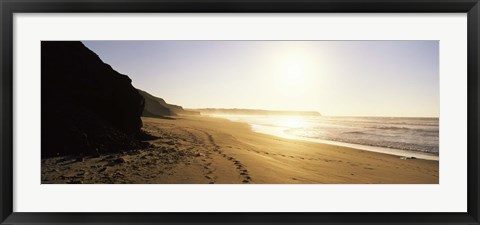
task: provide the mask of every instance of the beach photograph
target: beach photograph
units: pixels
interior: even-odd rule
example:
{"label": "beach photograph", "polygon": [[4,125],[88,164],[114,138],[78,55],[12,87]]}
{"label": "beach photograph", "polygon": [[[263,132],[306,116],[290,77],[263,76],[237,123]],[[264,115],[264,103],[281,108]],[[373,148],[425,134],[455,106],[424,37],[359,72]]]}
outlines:
{"label": "beach photograph", "polygon": [[311,41],[197,40],[85,40],[81,41],[41,41],[41,160],[41,184],[290,184],[439,184],[439,130],[440,108],[439,71],[439,42],[434,40]]}

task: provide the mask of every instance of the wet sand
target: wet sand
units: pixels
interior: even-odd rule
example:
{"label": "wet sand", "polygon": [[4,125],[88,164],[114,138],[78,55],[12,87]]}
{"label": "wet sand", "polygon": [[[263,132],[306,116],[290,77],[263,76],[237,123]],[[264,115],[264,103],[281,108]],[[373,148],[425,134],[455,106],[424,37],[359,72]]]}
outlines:
{"label": "wet sand", "polygon": [[127,183],[144,184],[148,183],[163,184],[325,184],[359,184],[368,183],[409,184],[417,183],[426,184],[439,184],[439,161],[415,159],[404,160],[397,156],[331,145],[288,139],[252,132],[248,124],[233,122],[223,119],[200,116],[184,116],[171,119],[142,118],[145,131],[159,138],[149,141],[153,147],[123,153],[84,157],[57,157],[42,160],[42,183]]}

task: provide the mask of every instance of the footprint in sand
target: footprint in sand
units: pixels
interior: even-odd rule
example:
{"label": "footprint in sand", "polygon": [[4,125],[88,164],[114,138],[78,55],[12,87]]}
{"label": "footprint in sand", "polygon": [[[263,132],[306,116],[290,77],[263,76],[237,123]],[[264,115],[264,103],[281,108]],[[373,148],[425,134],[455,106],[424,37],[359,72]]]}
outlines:
{"label": "footprint in sand", "polygon": [[[251,181],[251,177],[249,175],[247,171],[240,162],[240,161],[231,156],[229,156],[221,151],[220,146],[218,146],[214,140],[212,135],[208,134],[207,132],[201,131],[202,132],[209,137],[208,138],[208,139],[211,145],[214,146],[214,151],[221,155],[222,156],[226,159],[234,163],[234,164],[239,172],[240,176],[243,178],[242,183],[248,183]],[[208,176],[204,176],[208,179],[211,179],[211,177],[207,175]]]}

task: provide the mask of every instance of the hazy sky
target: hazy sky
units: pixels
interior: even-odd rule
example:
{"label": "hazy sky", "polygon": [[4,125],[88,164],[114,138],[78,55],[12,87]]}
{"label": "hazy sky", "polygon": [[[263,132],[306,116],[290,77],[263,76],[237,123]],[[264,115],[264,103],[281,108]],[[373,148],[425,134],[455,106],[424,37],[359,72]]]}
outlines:
{"label": "hazy sky", "polygon": [[167,102],[189,108],[239,108],[285,110],[308,110],[318,111],[324,115],[337,116],[400,116],[437,117],[439,113],[439,41],[83,41],[85,45],[98,54],[103,61],[109,64],[120,73],[128,75],[133,81],[133,85],[156,96],[164,98]]}

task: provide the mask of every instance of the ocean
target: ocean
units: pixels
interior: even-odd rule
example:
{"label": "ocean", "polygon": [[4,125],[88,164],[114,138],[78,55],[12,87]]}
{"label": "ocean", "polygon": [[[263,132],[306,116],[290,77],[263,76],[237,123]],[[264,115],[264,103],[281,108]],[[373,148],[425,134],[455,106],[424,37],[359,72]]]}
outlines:
{"label": "ocean", "polygon": [[304,140],[350,147],[371,151],[387,153],[401,156],[422,158],[433,160],[438,160],[439,152],[439,118],[411,118],[389,117],[337,117],[315,116],[258,116],[228,115],[224,114],[222,115],[209,115],[213,116],[250,124],[253,131],[291,139]]}

